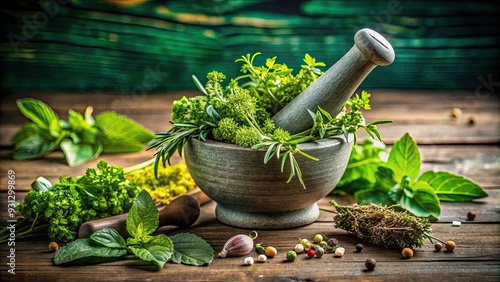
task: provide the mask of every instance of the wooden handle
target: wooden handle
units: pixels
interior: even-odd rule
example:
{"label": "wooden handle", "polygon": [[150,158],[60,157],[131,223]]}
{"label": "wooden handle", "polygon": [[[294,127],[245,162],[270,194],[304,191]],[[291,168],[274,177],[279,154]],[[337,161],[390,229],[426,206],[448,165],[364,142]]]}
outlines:
{"label": "wooden handle", "polygon": [[373,30],[365,28],[357,32],[354,37],[354,46],[338,61],[314,82],[273,117],[276,127],[280,127],[289,131],[293,134],[312,128],[313,123],[312,119],[307,110],[317,111],[318,106],[329,112],[332,116],[336,116],[340,111],[345,103],[365,78],[377,65],[384,66],[391,64],[395,58],[395,54],[393,49],[389,42],[382,36]]}
{"label": "wooden handle", "polygon": [[[159,227],[167,225],[171,225],[181,227],[188,227],[195,223],[199,216],[200,212],[200,204],[195,197],[188,195],[182,195],[172,201],[167,205],[159,208]],[[107,227],[115,229],[118,233],[124,237],[129,237],[128,233],[126,229],[126,220],[128,213],[87,222],[81,225],[78,234],[78,238],[87,238],[96,231]]]}

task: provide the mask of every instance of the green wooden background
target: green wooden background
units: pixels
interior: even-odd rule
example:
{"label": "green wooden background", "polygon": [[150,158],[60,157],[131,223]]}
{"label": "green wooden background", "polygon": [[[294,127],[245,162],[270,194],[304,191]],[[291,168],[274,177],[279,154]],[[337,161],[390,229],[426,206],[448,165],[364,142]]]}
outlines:
{"label": "green wooden background", "polygon": [[278,56],[278,60],[296,68],[300,66],[304,54],[308,53],[331,66],[352,46],[354,33],[365,26],[375,29],[387,37],[395,49],[396,59],[392,66],[376,68],[361,86],[368,90],[377,88],[452,89],[474,90],[479,82],[477,78],[492,75],[492,81],[498,80],[498,67],[500,51],[499,6],[493,1],[446,1],[388,0],[384,1],[266,0],[105,0],[95,1],[73,0],[38,0],[34,1],[2,1],[1,10],[2,38],[0,42],[1,87],[4,92],[49,92],[128,93],[141,95],[145,92],[163,92],[195,89],[190,76],[196,74],[202,81],[207,72],[217,69],[232,77],[238,74],[240,68],[233,60],[247,53],[262,52],[259,62],[267,57]]}

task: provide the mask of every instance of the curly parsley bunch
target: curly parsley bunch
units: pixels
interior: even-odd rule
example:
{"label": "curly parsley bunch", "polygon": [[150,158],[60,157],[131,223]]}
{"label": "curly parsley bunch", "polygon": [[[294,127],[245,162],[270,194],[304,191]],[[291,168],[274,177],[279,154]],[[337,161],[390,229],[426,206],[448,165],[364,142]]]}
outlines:
{"label": "curly parsley bunch", "polygon": [[80,225],[87,221],[125,213],[129,210],[135,198],[142,189],[136,184],[126,179],[122,167],[108,165],[105,161],[101,160],[97,165],[97,170],[89,167],[83,176],[76,178],[69,176],[60,177],[59,182],[52,185],[49,181],[42,177],[38,178],[32,185],[32,189],[26,195],[24,200],[17,208],[17,212],[22,215],[24,230],[18,230],[21,235],[28,235],[37,231],[46,231],[51,240],[63,243],[75,240]]}
{"label": "curly parsley bunch", "polygon": [[205,141],[208,135],[214,139],[256,149],[267,149],[267,154],[263,162],[267,163],[274,155],[282,159],[283,164],[288,158],[291,164],[289,182],[296,176],[305,189],[295,154],[300,154],[312,160],[319,160],[297,149],[298,144],[340,134],[347,136],[362,127],[373,137],[380,138],[376,125],[390,121],[380,121],[366,125],[360,110],[370,110],[370,94],[365,91],[350,98],[341,112],[334,116],[320,108],[315,112],[309,111],[314,123],[313,127],[306,131],[292,135],[288,131],[276,127],[271,117],[302,92],[323,73],[318,67],[326,66],[323,62],[318,62],[307,53],[304,59],[305,63],[296,75],[286,64],[278,64],[275,57],[266,59],[264,66],[257,66],[253,63],[259,52],[253,55],[248,54],[235,61],[242,63],[241,71],[242,75],[232,79],[224,87],[225,75],[215,70],[207,74],[207,81],[204,86],[195,76],[193,81],[205,95],[191,98],[184,97],[174,102],[172,108],[173,112],[172,117],[173,128],[164,133],[159,133],[151,146],[157,149],[155,161],[155,174],[160,163],[164,165],[177,152],[181,153],[184,144],[192,137]]}

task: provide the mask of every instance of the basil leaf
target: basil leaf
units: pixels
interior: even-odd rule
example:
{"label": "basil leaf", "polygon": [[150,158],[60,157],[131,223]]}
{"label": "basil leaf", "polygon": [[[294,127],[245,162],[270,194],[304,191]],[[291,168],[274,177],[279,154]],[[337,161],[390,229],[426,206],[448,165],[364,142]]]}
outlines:
{"label": "basil leaf", "polygon": [[62,247],[57,250],[54,256],[54,263],[58,265],[84,258],[101,257],[120,257],[128,253],[126,249],[118,249],[101,246],[92,241],[89,237],[84,239],[77,239]]}
{"label": "basil leaf", "polygon": [[19,143],[15,144],[15,147],[13,152],[12,157],[17,160],[21,160],[32,159],[41,157],[54,150],[58,145],[56,141],[48,142],[42,137],[39,135],[31,135]]}
{"label": "basil leaf", "polygon": [[375,174],[376,183],[376,187],[380,189],[383,189],[387,191],[393,188],[397,183],[395,179],[394,173],[392,169],[386,166],[379,166]]}
{"label": "basil leaf", "polygon": [[98,244],[111,248],[126,248],[126,242],[125,240],[115,229],[106,227],[93,233],[90,237],[91,240]]}
{"label": "basil leaf", "polygon": [[420,154],[417,143],[414,140],[407,132],[406,134],[397,141],[395,143],[390,152],[387,162],[393,170],[395,174],[395,179],[402,179],[406,174],[411,180],[417,179],[418,175],[419,175],[421,162]]}
{"label": "basil leaf", "polygon": [[[17,100],[17,105],[22,114],[32,121],[41,128],[48,129],[52,126],[58,126],[53,124],[53,120],[59,121],[57,114],[46,104],[41,101],[35,99],[29,98],[25,98]],[[53,130],[57,130],[56,128],[52,128]]]}
{"label": "basil leaf", "polygon": [[144,144],[150,141],[155,137],[154,133],[132,120],[126,117],[113,112],[103,112],[96,116],[95,125],[102,131],[104,138],[104,153],[115,153],[138,152],[144,148]]}
{"label": "basil leaf", "polygon": [[435,171],[427,171],[420,176],[419,180],[427,182],[434,190],[439,199],[442,201],[458,202],[471,201],[478,198],[487,197],[488,195],[478,184],[462,176],[443,171],[433,172]]}
{"label": "basil leaf", "polygon": [[209,264],[213,259],[214,255],[214,251],[212,247],[203,239],[194,234],[190,233],[180,233],[170,237],[173,243],[174,247],[173,257],[172,255],[171,261],[175,263],[181,263],[189,265],[194,265],[198,266],[200,265]]}
{"label": "basil leaf", "polygon": [[60,147],[64,154],[67,162],[69,166],[75,166],[83,164],[96,158],[101,154],[103,149],[102,144],[98,143],[94,144],[75,144],[71,139],[67,139],[60,142]]}
{"label": "basil leaf", "polygon": [[173,245],[171,239],[163,234],[155,236],[147,243],[140,245],[135,245],[129,246],[130,251],[136,256],[142,260],[149,261],[156,265],[159,269],[163,267],[165,263],[169,261],[172,256],[173,252]]}
{"label": "basil leaf", "polygon": [[29,122],[25,124],[11,137],[10,142],[14,144],[20,143],[21,142],[35,135],[37,135],[40,130],[41,130],[39,126],[34,123]]}
{"label": "basil leaf", "polygon": [[403,195],[397,203],[403,208],[407,210],[413,214],[418,217],[427,217],[431,216],[437,219],[439,219],[441,212],[440,202],[433,189],[429,184],[424,181],[418,181],[413,184],[412,190],[413,192],[413,197],[411,198]]}
{"label": "basil leaf", "polygon": [[133,203],[126,220],[126,227],[129,234],[137,239],[139,239],[145,236],[153,233],[158,228],[159,220],[159,216],[158,211],[155,204],[150,195],[146,190],[142,190],[133,202]]}

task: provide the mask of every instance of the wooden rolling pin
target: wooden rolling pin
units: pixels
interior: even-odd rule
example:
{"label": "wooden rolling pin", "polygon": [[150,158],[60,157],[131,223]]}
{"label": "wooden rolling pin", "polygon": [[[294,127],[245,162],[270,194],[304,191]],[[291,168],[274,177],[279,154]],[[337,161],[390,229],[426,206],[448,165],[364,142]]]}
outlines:
{"label": "wooden rolling pin", "polygon": [[[183,195],[176,198],[166,205],[159,208],[159,227],[169,225],[181,227],[188,227],[196,222],[200,214],[200,205],[210,200],[207,196],[199,195],[194,196],[188,195]],[[118,233],[124,237],[130,237],[126,229],[126,220],[128,213],[91,221],[86,222],[79,227],[78,238],[88,238],[93,233],[98,230],[108,227],[115,229]]]}
{"label": "wooden rolling pin", "polygon": [[395,54],[393,49],[389,42],[380,34],[370,29],[366,28],[358,31],[354,37],[354,46],[338,61],[306,89],[282,109],[274,115],[273,119],[275,122],[276,126],[287,130],[292,134],[301,132],[311,128],[313,124],[312,118],[306,109],[308,109],[316,113],[318,106],[327,111],[334,117],[338,114],[347,100],[356,90],[361,83],[366,77],[377,65],[384,66],[391,64],[395,58]]}

